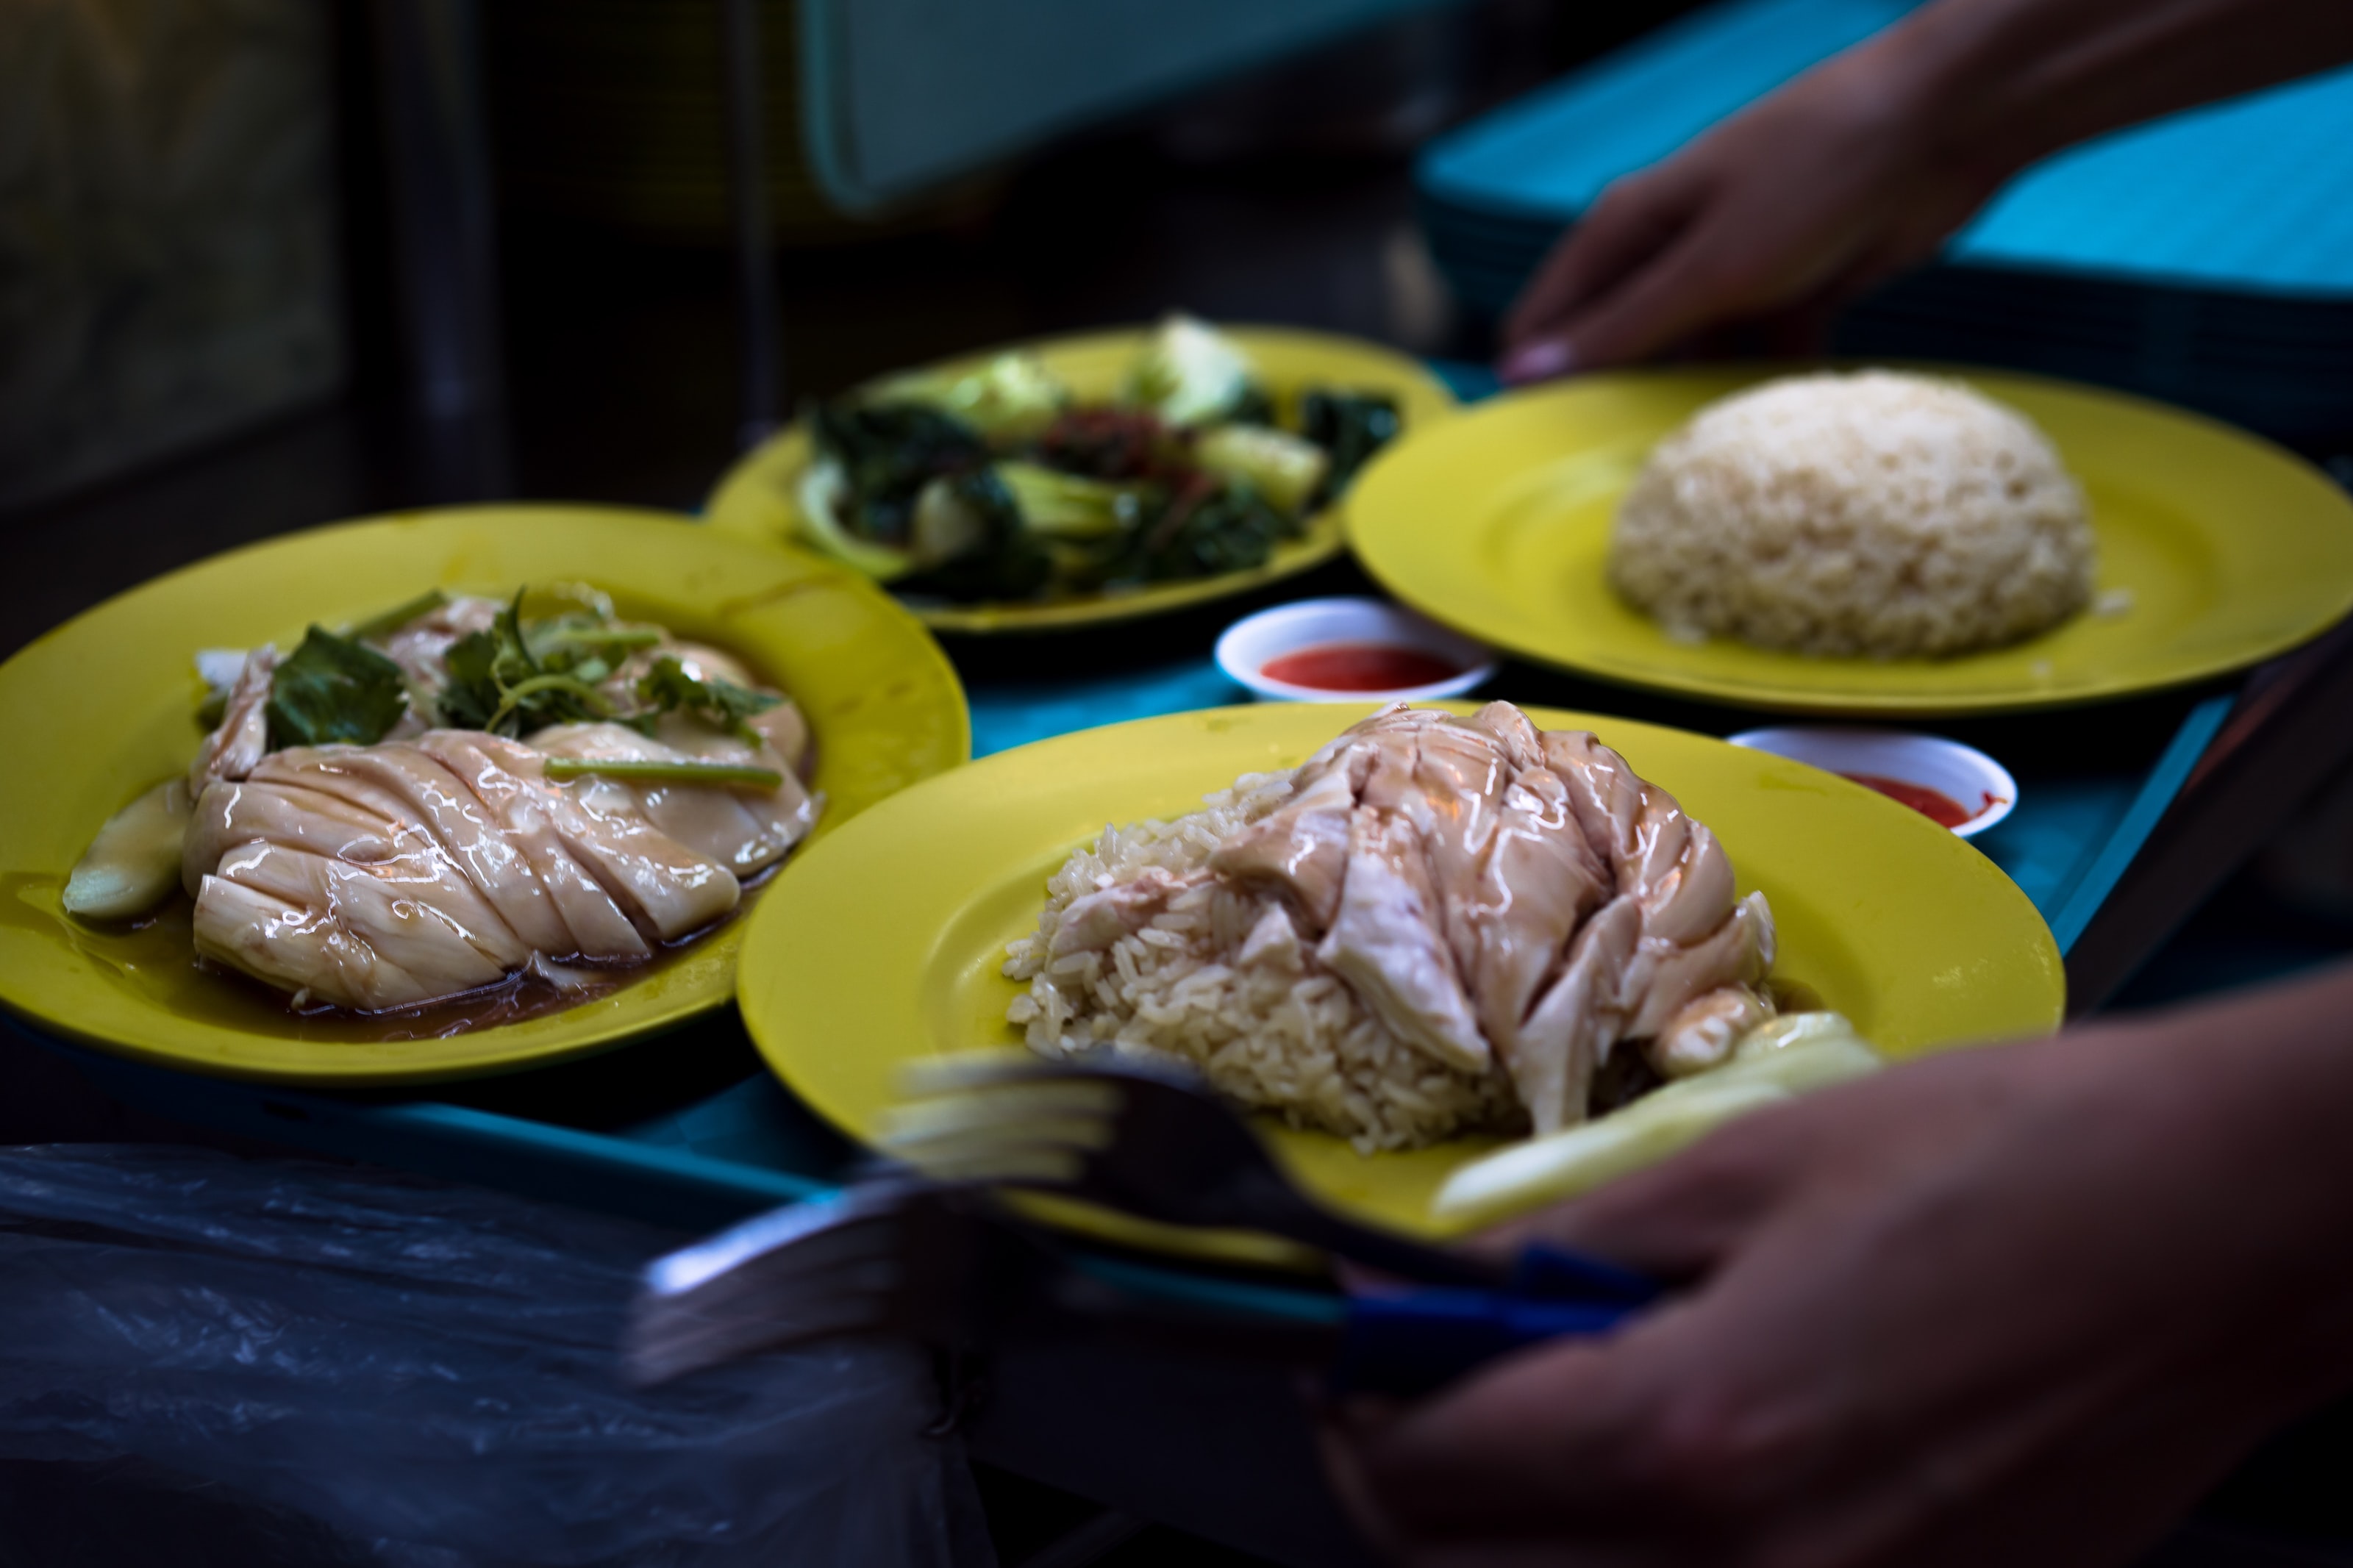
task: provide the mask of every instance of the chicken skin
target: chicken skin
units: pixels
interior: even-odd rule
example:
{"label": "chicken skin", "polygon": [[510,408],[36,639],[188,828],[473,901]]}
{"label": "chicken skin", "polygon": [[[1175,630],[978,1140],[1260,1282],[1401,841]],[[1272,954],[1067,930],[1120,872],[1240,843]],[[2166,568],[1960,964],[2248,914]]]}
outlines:
{"label": "chicken skin", "polygon": [[592,777],[559,784],[544,776],[550,755],[692,761],[688,753],[616,725],[576,725],[532,746],[474,731],[428,731],[410,741],[290,749],[266,755],[240,780],[215,781],[197,800],[184,848],[184,879],[195,898],[195,933],[199,952],[310,999],[365,1011],[401,1007],[481,987],[527,967],[565,981],[567,964],[637,963],[733,911],[745,879],[783,856],[811,827],[815,808],[791,777],[773,796]]}
{"label": "chicken skin", "polygon": [[[1540,1133],[1583,1120],[1592,1075],[1621,1042],[1641,1042],[1657,1069],[1673,1077],[1720,1061],[1740,1032],[1770,1012],[1758,988],[1774,956],[1771,914],[1760,894],[1736,899],[1732,865],[1712,834],[1588,732],[1539,732],[1515,707],[1495,702],[1469,719],[1399,706],[1372,716],[1326,744],[1295,772],[1291,799],[1233,837],[1209,858],[1211,873],[1280,895],[1289,929],[1401,1039],[1459,1070],[1478,1071],[1500,1060]],[[1088,933],[1129,929],[1167,893],[1163,888],[1096,894]]]}

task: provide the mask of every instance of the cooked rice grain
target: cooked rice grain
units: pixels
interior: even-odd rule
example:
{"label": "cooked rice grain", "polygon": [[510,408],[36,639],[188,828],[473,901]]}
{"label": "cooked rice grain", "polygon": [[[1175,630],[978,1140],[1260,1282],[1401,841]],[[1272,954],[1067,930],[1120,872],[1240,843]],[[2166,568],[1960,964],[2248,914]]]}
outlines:
{"label": "cooked rice grain", "polygon": [[1291,1123],[1346,1136],[1361,1152],[1417,1147],[1472,1130],[1524,1129],[1525,1117],[1501,1068],[1475,1076],[1449,1068],[1397,1038],[1303,942],[1291,951],[1242,955],[1246,941],[1276,898],[1209,881],[1181,893],[1143,930],[1120,939],[1105,951],[1047,958],[1063,911],[1073,900],[1156,868],[1177,875],[1198,869],[1230,833],[1279,805],[1291,794],[1291,773],[1244,775],[1232,788],[1205,797],[1204,809],[1176,819],[1106,828],[1093,845],[1075,852],[1050,880],[1038,931],[1008,944],[1004,973],[1029,985],[1007,1014],[1039,1055],[1060,1057],[1101,1049],[1162,1054],[1197,1066],[1223,1093],[1243,1103],[1280,1110]]}
{"label": "cooked rice grain", "polygon": [[1683,640],[1722,636],[1768,647],[1833,656],[1950,655],[2012,642],[2052,626],[2083,608],[2091,595],[2095,550],[2082,493],[2046,437],[2024,416],[1952,381],[1882,372],[1783,377],[1710,405],[1657,447],[1620,506],[1607,572],[1616,591]]}

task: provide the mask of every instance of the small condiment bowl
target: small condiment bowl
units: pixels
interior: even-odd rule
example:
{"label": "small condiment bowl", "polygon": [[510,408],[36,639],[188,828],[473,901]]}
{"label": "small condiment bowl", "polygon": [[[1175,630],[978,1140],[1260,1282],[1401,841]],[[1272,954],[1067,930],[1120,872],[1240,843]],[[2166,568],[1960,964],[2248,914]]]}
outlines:
{"label": "small condiment bowl", "polygon": [[2000,822],[2010,813],[2018,797],[2017,784],[2006,769],[1980,751],[1945,738],[1904,731],[1864,728],[1823,726],[1762,728],[1729,737],[1731,743],[1787,757],[1850,778],[1866,774],[1939,793],[1969,815],[1951,830],[1969,838]]}
{"label": "small condiment bowl", "polygon": [[[1321,702],[1378,702],[1432,700],[1464,695],[1492,677],[1497,667],[1493,654],[1482,645],[1390,603],[1367,597],[1331,597],[1293,602],[1260,612],[1229,626],[1216,644],[1216,661],[1229,677],[1265,700]],[[1459,673],[1444,679],[1404,688],[1344,689],[1298,684],[1268,677],[1263,669],[1271,661],[1307,650],[1342,645],[1368,645],[1404,649],[1434,657],[1456,668]]]}

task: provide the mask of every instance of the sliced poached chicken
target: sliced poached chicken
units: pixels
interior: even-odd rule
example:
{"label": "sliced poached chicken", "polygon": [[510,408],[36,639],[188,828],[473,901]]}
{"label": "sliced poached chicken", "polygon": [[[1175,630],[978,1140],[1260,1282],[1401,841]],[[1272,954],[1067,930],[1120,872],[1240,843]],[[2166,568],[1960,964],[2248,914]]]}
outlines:
{"label": "sliced poached chicken", "polygon": [[544,776],[549,755],[649,761],[695,761],[696,754],[613,724],[562,726],[524,744],[474,731],[428,731],[407,742],[288,749],[261,758],[241,780],[215,781],[196,801],[184,851],[184,879],[194,896],[197,950],[272,984],[332,1005],[368,1010],[406,1006],[482,987],[524,967],[568,979],[567,963],[636,963],[733,911],[745,880],[779,858],[813,826],[815,805],[771,748],[731,741],[734,760],[776,767],[787,782],[772,795],[744,795],[706,785],[590,777],[561,784]]}
{"label": "sliced poached chicken", "polygon": [[[1773,959],[1773,921],[1761,894],[1737,899],[1731,863],[1712,834],[1588,732],[1539,732],[1515,707],[1495,702],[1469,719],[1398,705],[1347,730],[1296,770],[1290,800],[1231,837],[1209,860],[1211,873],[1281,893],[1287,928],[1266,941],[1311,942],[1316,958],[1344,979],[1398,1037],[1460,1070],[1477,1071],[1500,1059],[1539,1133],[1583,1120],[1593,1073],[1621,1041],[1641,1041],[1657,1070],[1678,1077],[1720,1062],[1740,1033],[1771,1011],[1759,988]],[[1097,945],[1147,922],[1172,888],[1138,882],[1074,902],[1056,944]]]}

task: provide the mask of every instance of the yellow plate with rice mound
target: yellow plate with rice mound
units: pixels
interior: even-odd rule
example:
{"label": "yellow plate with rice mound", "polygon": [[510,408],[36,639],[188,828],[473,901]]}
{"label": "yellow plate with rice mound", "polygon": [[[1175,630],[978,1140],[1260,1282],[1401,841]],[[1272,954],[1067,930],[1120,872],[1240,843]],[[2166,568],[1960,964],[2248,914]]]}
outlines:
{"label": "yellow plate with rice mound", "polygon": [[1754,646],[1825,656],[1948,656],[2003,646],[2056,626],[2091,601],[2095,553],[2083,494],[2043,435],[2021,415],[1952,380],[1870,370],[1783,377],[1709,405],[1655,447],[1618,510],[1607,570],[1613,587],[1683,641],[1725,636]]}
{"label": "yellow plate with rice mound", "polygon": [[1919,716],[2030,710],[2120,697],[2211,677],[2262,660],[2317,634],[2353,608],[2353,500],[2302,459],[2220,423],[2125,395],[2039,378],[1975,370],[1786,379],[1797,366],[1752,366],[1601,374],[1496,399],[1383,457],[1360,479],[1349,513],[1352,543],[1371,573],[1415,608],[1525,657],[1625,683],[1783,710]]}
{"label": "yellow plate with rice mound", "polygon": [[[1008,1011],[1036,995],[1026,948],[1103,871],[1132,874],[1144,864],[1186,865],[1242,819],[1266,818],[1262,775],[1300,767],[1359,715],[1336,705],[1265,705],[1173,716],[1068,735],[989,758],[906,793],[811,848],[755,913],[745,940],[738,997],[754,1039],[779,1077],[828,1120],[862,1142],[877,1138],[909,1063],[955,1051],[1021,1046]],[[1845,1014],[1877,1047],[1896,1057],[1968,1041],[2042,1033],[2060,1020],[2063,973],[2047,928],[2012,882],[1947,831],[1864,788],[1787,761],[1683,731],[1533,708],[1526,719],[1545,731],[1591,731],[1714,833],[1736,872],[1738,898],[1762,893],[1778,937],[1772,972],[1778,991]],[[1440,1234],[1429,1200],[1452,1170],[1498,1144],[1492,1130],[1390,1150],[1456,1123],[1510,1126],[1496,1081],[1460,1073],[1439,1086],[1453,1101],[1416,1107],[1414,1082],[1366,1112],[1356,1140],[1261,1115],[1258,1123],[1298,1179],[1335,1207],[1411,1231]],[[1260,1036],[1337,1059],[1366,1042],[1356,1002],[1326,982],[1242,1001],[1271,1020]],[[1184,1015],[1183,976],[1166,969],[1131,992],[1124,1010]],[[1160,921],[1154,944],[1232,943],[1264,910],[1227,910],[1232,931],[1189,933]]]}

